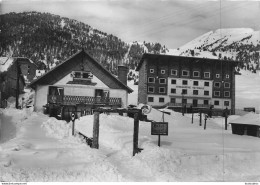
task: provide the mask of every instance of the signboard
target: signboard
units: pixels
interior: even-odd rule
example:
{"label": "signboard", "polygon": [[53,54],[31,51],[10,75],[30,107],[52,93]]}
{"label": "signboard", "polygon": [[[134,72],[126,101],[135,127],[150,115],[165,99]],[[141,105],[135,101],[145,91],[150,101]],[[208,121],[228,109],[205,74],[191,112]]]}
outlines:
{"label": "signboard", "polygon": [[151,122],[151,135],[168,135],[168,122]]}
{"label": "signboard", "polygon": [[176,88],[180,88],[191,89],[191,88],[196,89],[204,89],[204,87],[188,86],[176,86]]}

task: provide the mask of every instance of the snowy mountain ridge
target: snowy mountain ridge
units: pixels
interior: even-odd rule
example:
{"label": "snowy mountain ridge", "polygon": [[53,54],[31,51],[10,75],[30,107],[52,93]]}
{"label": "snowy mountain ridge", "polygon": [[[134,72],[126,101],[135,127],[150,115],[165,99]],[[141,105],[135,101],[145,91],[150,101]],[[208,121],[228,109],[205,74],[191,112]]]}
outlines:
{"label": "snowy mountain ridge", "polygon": [[224,29],[218,29],[214,31],[210,31],[198,37],[177,49],[170,49],[166,54],[172,55],[189,56],[194,57],[209,58],[229,60],[243,61],[245,69],[253,70],[259,68],[260,44],[260,30],[256,31],[250,28],[226,28]]}

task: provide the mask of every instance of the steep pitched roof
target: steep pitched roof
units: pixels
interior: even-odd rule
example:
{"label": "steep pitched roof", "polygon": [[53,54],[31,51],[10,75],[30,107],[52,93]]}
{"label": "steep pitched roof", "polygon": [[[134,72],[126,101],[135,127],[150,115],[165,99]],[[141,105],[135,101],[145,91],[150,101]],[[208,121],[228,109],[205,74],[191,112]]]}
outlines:
{"label": "steep pitched roof", "polygon": [[[52,85],[60,79],[64,77],[67,73],[71,71],[71,67],[76,65],[79,64],[80,58],[82,58],[86,59],[86,58],[94,64],[94,66],[100,70],[108,77],[113,81],[113,84],[107,84],[110,88],[115,86],[112,85],[115,84],[119,87],[126,90],[129,93],[133,92],[133,90],[123,83],[117,78],[107,70],[98,62],[88,54],[85,50],[81,50],[75,54],[46,73],[40,77],[32,81],[29,86],[33,88],[35,88],[37,84],[46,85]],[[87,60],[83,60],[84,63]]]}

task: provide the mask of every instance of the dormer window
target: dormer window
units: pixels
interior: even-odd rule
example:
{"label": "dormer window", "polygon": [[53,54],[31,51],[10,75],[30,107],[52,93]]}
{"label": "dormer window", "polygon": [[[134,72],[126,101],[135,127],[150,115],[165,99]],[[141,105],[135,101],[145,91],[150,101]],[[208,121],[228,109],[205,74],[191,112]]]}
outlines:
{"label": "dormer window", "polygon": [[177,70],[172,69],[171,71],[171,75],[177,76]]}
{"label": "dormer window", "polygon": [[78,80],[76,79],[85,80],[91,80],[93,78],[93,74],[91,72],[87,72],[83,71],[85,72],[81,71],[73,71],[71,74],[72,78]]}
{"label": "dormer window", "polygon": [[182,71],[182,76],[189,76],[189,71],[185,70]]}
{"label": "dormer window", "polygon": [[200,75],[199,71],[194,71],[193,73],[193,77],[199,77]]}
{"label": "dormer window", "polygon": [[204,78],[210,78],[210,72],[204,72]]}

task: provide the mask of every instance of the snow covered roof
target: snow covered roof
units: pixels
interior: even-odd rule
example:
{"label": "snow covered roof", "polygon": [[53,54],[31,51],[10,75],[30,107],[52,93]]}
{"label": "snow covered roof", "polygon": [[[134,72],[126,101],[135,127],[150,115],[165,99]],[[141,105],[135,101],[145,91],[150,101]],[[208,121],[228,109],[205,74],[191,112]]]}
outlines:
{"label": "snow covered roof", "polygon": [[[134,91],[122,82],[106,69],[89,54],[83,49],[82,50],[76,53],[69,58],[63,62],[59,64],[38,78],[32,81],[30,85],[29,86],[33,88],[35,88],[37,84],[49,84],[49,85],[54,83],[54,79],[55,80],[59,79],[57,78],[63,75],[67,72],[71,70],[71,66],[74,65],[72,66],[78,65],[78,63],[82,60],[75,60],[75,62],[73,62],[75,58],[82,56],[84,57],[85,56],[96,65],[98,69],[100,69],[103,73],[107,75],[107,77],[111,77],[114,83],[108,85],[112,86],[115,84],[119,85],[121,87],[126,90],[127,90],[128,93],[132,93]],[[63,71],[63,74],[61,74],[61,71]],[[65,69],[64,67],[65,65]]]}
{"label": "snow covered roof", "polygon": [[241,124],[252,125],[256,125],[260,126],[260,114],[256,114],[251,112],[247,114],[236,119],[229,123],[232,124]]}
{"label": "snow covered roof", "polygon": [[209,61],[212,62],[218,62],[220,61],[228,63],[235,65],[239,64],[237,63],[241,63],[243,62],[236,61],[224,60],[208,58],[191,57],[183,56],[167,55],[158,54],[144,53],[136,69],[136,71],[139,71],[140,67],[141,67],[144,60],[145,59],[149,58],[150,59],[158,59],[158,58],[162,59],[162,61],[168,62],[170,58],[171,59],[181,59],[179,60],[189,59],[189,62],[198,62],[196,61],[205,62]]}
{"label": "snow covered roof", "polygon": [[14,60],[14,58],[6,57],[0,57],[0,72],[4,72],[8,70],[11,65],[13,64]]}
{"label": "snow covered roof", "polygon": [[19,60],[28,61],[33,64],[37,66],[33,61],[25,57],[0,57],[0,72],[4,72],[8,70],[10,66],[15,62],[13,61]]}

